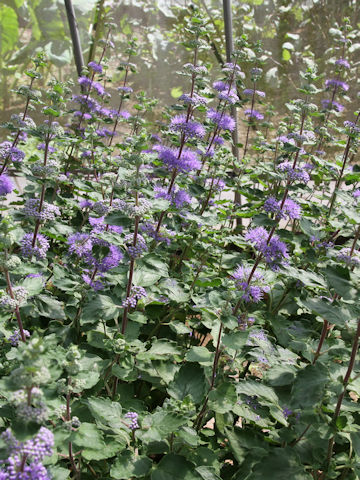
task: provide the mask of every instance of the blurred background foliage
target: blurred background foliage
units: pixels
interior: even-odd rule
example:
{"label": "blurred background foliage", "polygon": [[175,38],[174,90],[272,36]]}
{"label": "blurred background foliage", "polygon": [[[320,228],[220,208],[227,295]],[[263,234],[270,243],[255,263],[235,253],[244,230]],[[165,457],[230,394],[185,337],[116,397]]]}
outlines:
{"label": "blurred background foliage", "polygon": [[[136,60],[138,73],[133,80],[133,89],[143,89],[148,95],[158,97],[161,104],[168,104],[182,93],[181,79],[173,74],[188,60],[182,44],[183,36],[192,8],[200,8],[208,20],[209,34],[207,38],[209,48],[202,59],[211,68],[225,59],[224,30],[221,0],[73,0],[80,33],[85,62],[97,57],[95,44],[105,35],[105,21],[110,19],[117,25],[112,34],[115,47],[109,64],[116,69],[123,57],[128,39],[138,38],[139,52]],[[293,95],[295,86],[298,82],[298,73],[305,58],[314,58],[319,65],[319,71],[332,72],[331,66],[334,42],[345,17],[350,18],[350,23],[355,29],[352,33],[352,43],[348,51],[352,64],[349,81],[355,94],[360,87],[357,83],[357,68],[360,62],[360,41],[357,36],[360,25],[360,1],[354,0],[233,0],[234,37],[247,34],[251,41],[262,40],[264,53],[265,86],[268,100],[281,112],[283,103]],[[1,78],[0,103],[3,119],[7,119],[18,107],[18,100],[12,92],[30,64],[30,59],[36,51],[44,50],[49,60],[47,71],[43,79],[44,85],[52,75],[61,80],[72,79],[76,81],[71,42],[63,0],[2,0],[0,7],[0,74]],[[118,71],[113,79],[114,83],[120,80],[124,72]]]}

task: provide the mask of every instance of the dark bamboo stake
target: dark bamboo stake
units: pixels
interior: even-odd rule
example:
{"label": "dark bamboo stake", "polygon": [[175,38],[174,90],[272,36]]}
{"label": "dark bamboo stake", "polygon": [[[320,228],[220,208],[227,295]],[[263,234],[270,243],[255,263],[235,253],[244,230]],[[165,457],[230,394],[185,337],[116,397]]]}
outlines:
{"label": "dark bamboo stake", "polygon": [[[232,21],[231,0],[223,0],[223,14],[225,29],[226,55],[227,62],[231,62],[233,51],[233,37],[232,32],[233,28]],[[239,150],[238,145],[239,141],[238,134],[238,126],[236,108],[235,106],[231,106],[231,115],[235,122],[235,127],[232,133],[232,139],[233,143],[232,148],[232,152],[238,163],[239,160]],[[239,192],[235,191],[234,199],[234,203],[240,206],[241,204],[241,196]],[[237,226],[241,227],[242,223],[242,218],[237,218],[236,222]],[[234,171],[235,175],[239,175],[239,169],[235,167]]]}
{"label": "dark bamboo stake", "polygon": [[71,0],[64,0],[68,21],[72,42],[75,62],[79,78],[82,74],[82,71],[84,67],[84,61],[82,52],[81,47],[80,38],[77,24],[74,9]]}

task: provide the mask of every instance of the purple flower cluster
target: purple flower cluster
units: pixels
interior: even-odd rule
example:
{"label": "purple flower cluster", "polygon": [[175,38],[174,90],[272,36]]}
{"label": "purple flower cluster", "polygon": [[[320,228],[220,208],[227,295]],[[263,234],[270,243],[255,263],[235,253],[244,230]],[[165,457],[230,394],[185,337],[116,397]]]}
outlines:
{"label": "purple flower cluster", "polygon": [[285,161],[278,165],[277,168],[280,172],[286,172],[290,181],[297,181],[303,183],[307,183],[310,179],[306,166],[301,167],[296,165],[293,169],[293,164],[290,162]]}
{"label": "purple flower cluster", "polygon": [[25,153],[21,150],[16,147],[12,146],[12,142],[6,141],[0,144],[0,158],[4,159],[4,160],[8,158],[9,157],[12,162],[17,163],[22,162],[25,156]]}
{"label": "purple flower cluster", "polygon": [[132,245],[133,241],[133,234],[129,234],[125,236],[124,241],[125,244],[129,246],[127,248],[130,258],[135,259],[141,257],[142,253],[148,251],[148,247],[144,238],[141,234],[138,234],[137,237],[136,246]]}
{"label": "purple flower cluster", "polygon": [[328,99],[324,99],[320,101],[324,109],[329,110],[333,110],[340,113],[341,112],[343,111],[345,107],[341,104],[338,102],[334,100],[332,101]]}
{"label": "purple flower cluster", "polygon": [[133,430],[140,428],[138,422],[138,414],[135,412],[129,412],[125,414],[125,418],[127,418],[131,420],[131,424],[129,426],[130,429]]}
{"label": "purple flower cluster", "polygon": [[92,243],[90,235],[86,233],[80,233],[78,232],[68,237],[69,253],[73,254],[81,258],[83,258],[91,254],[92,247]]}
{"label": "purple flower cluster", "polygon": [[256,250],[263,255],[266,262],[269,266],[274,271],[278,270],[280,265],[284,266],[287,264],[286,261],[289,257],[287,250],[286,244],[280,240],[276,233],[268,242],[269,234],[265,228],[261,227],[257,227],[250,230],[245,236],[245,240],[253,244]]}
{"label": "purple flower cluster", "polygon": [[133,93],[133,89],[131,87],[127,86],[121,86],[117,88],[118,91],[124,94],[128,94]]}
{"label": "purple flower cluster", "polygon": [[248,118],[248,120],[263,120],[265,116],[255,109],[246,109],[244,113]]}
{"label": "purple flower cluster", "polygon": [[225,182],[220,178],[207,178],[205,182],[205,185],[210,188],[212,188],[213,191],[217,192],[221,192],[226,186]]}
{"label": "purple flower cluster", "polygon": [[326,249],[332,248],[334,246],[333,242],[328,242],[326,241],[320,242],[320,238],[318,236],[312,235],[310,237],[310,242],[311,242],[313,247],[317,249],[325,248]]}
{"label": "purple flower cluster", "polygon": [[350,121],[345,121],[344,123],[344,127],[350,129],[350,133],[359,133],[360,131],[360,127],[355,124],[357,123]]}
{"label": "purple flower cluster", "polygon": [[242,314],[238,316],[238,323],[240,330],[245,330],[250,327],[255,323],[255,318],[253,317],[249,317],[245,314]]}
{"label": "purple flower cluster", "polygon": [[135,308],[139,299],[147,296],[147,292],[146,291],[143,287],[137,286],[133,286],[131,290],[130,296],[125,299],[122,303],[123,308]]}
{"label": "purple flower cluster", "polygon": [[179,98],[179,100],[184,102],[185,104],[189,104],[194,106],[206,105],[208,101],[206,98],[196,93],[193,93],[193,95],[187,94],[182,94]]}
{"label": "purple flower cluster", "polygon": [[97,279],[93,279],[88,273],[84,273],[83,275],[82,273],[82,278],[86,284],[88,284],[94,291],[98,291],[104,289],[105,286],[103,282]]}
{"label": "purple flower cluster", "polygon": [[102,73],[103,69],[101,65],[93,61],[92,61],[88,63],[88,67],[94,71],[94,72],[98,73]]}
{"label": "purple flower cluster", "polygon": [[154,146],[154,150],[158,152],[159,159],[170,169],[176,169],[181,172],[187,172],[201,168],[201,163],[198,158],[197,154],[189,149],[184,148],[181,153],[178,149],[176,149],[159,145]]}
{"label": "purple flower cluster", "polygon": [[92,254],[86,256],[87,263],[95,267],[100,273],[104,273],[111,269],[116,268],[119,264],[122,259],[123,259],[123,255],[118,247],[115,246],[106,241],[101,239],[93,238],[92,241],[93,247],[97,245],[106,247],[109,249],[109,253],[103,258],[99,260]]}
{"label": "purple flower cluster", "polygon": [[14,185],[12,181],[7,175],[4,174],[0,176],[0,196],[4,196],[12,192],[13,188],[14,190]]}
{"label": "purple flower cluster", "polygon": [[242,294],[241,298],[246,302],[252,302],[256,303],[260,301],[263,297],[264,293],[268,293],[270,291],[270,287],[264,284],[264,279],[263,275],[259,272],[255,270],[251,280],[251,284],[249,284],[248,279],[251,272],[252,268],[239,265],[235,271],[232,276],[234,278],[236,286],[241,290],[242,290]]}
{"label": "purple flower cluster", "polygon": [[170,126],[170,131],[180,132],[185,135],[185,138],[189,138],[193,137],[202,138],[205,134],[205,128],[200,123],[187,119],[186,115],[177,115],[171,119]]}
{"label": "purple flower cluster", "polygon": [[140,227],[142,231],[152,238],[157,242],[164,242],[168,245],[170,245],[171,241],[171,236],[172,238],[175,234],[176,233],[162,226],[158,232],[156,230],[156,225],[153,224],[149,222],[146,222]]}
{"label": "purple flower cluster", "polygon": [[94,234],[98,234],[105,231],[107,227],[107,231],[120,234],[123,232],[123,227],[119,226],[117,226],[107,225],[104,220],[104,216],[100,217],[89,217],[89,222],[90,224],[93,228],[91,233]]}
{"label": "purple flower cluster", "polygon": [[343,262],[349,267],[358,267],[360,264],[360,259],[358,254],[355,250],[351,256],[350,252],[351,254],[351,249],[349,248],[342,248],[340,251],[336,252],[336,259],[339,261]]}
{"label": "purple flower cluster", "polygon": [[155,198],[162,198],[167,200],[176,208],[180,209],[186,204],[191,204],[191,197],[185,190],[174,188],[171,193],[168,193],[168,189],[157,184],[154,188],[155,194]]}
{"label": "purple flower cluster", "polygon": [[288,217],[290,219],[299,219],[301,216],[301,207],[295,202],[292,199],[288,198],[285,201],[281,209],[281,201],[277,201],[274,197],[269,197],[264,204],[264,210],[268,213],[274,213],[277,219],[284,219]]}
{"label": "purple flower cluster", "polygon": [[243,92],[244,95],[249,96],[253,96],[254,94],[262,98],[265,98],[265,92],[257,90],[251,89],[244,89]]}
{"label": "purple flower cluster", "polygon": [[30,258],[34,255],[37,259],[42,259],[46,258],[46,255],[49,248],[49,242],[47,238],[43,235],[38,233],[36,237],[35,245],[33,247],[32,245],[34,234],[32,233],[28,233],[24,235],[21,241],[21,252],[24,257]]}
{"label": "purple flower cluster", "polygon": [[[44,151],[46,147],[45,143],[41,143],[37,145],[37,149],[40,150]],[[57,151],[58,150],[50,145],[48,145],[48,153],[53,153]]]}
{"label": "purple flower cluster", "polygon": [[228,84],[222,81],[217,81],[213,83],[213,88],[219,92],[218,97],[221,100],[223,100],[227,102],[232,105],[239,101],[239,98],[235,89],[233,88]]}
{"label": "purple flower cluster", "polygon": [[[20,332],[17,328],[13,333],[14,334],[10,335],[8,339],[11,344],[13,347],[17,347],[19,343],[21,338]],[[28,330],[24,329],[24,333],[25,337],[30,337],[30,333]]]}
{"label": "purple flower cluster", "polygon": [[349,90],[349,85],[345,82],[341,80],[335,79],[327,79],[325,82],[325,88],[329,88],[333,87],[340,88],[345,92]]}
{"label": "purple flower cluster", "polygon": [[17,441],[10,429],[5,430],[1,436],[9,451],[9,457],[4,461],[0,461],[3,465],[0,471],[0,479],[13,480],[51,480],[45,468],[41,463],[45,456],[51,456],[53,451],[54,443],[54,437],[51,431],[42,426],[36,436],[29,440],[22,442]]}
{"label": "purple flower cluster", "polygon": [[350,69],[350,63],[346,60],[347,59],[341,58],[335,61],[335,65],[348,69]]}
{"label": "purple flower cluster", "polygon": [[99,96],[103,96],[105,94],[105,90],[103,86],[98,82],[92,81],[87,77],[79,77],[78,82],[81,86],[85,87],[90,90],[94,90]]}
{"label": "purple flower cluster", "polygon": [[235,127],[235,123],[234,119],[230,116],[225,114],[224,112],[216,111],[217,110],[211,108],[207,113],[207,118],[216,125],[217,125],[219,129],[233,131]]}
{"label": "purple flower cluster", "polygon": [[42,221],[50,220],[54,220],[57,215],[60,215],[60,211],[58,207],[52,204],[46,203],[48,202],[43,202],[41,211],[39,211],[40,203],[40,199],[33,198],[31,199],[27,199],[23,211],[26,216],[38,219]]}
{"label": "purple flower cluster", "polygon": [[81,209],[85,209],[87,208],[91,209],[93,206],[94,204],[95,203],[87,199],[84,199],[79,202],[79,206]]}
{"label": "purple flower cluster", "polygon": [[[96,268],[100,273],[104,273],[109,270],[118,266],[123,257],[123,255],[119,249],[119,248],[102,239],[90,236],[89,234],[79,232],[72,235],[68,238],[69,253],[76,255],[90,265]],[[94,256],[93,249],[96,246],[104,247],[109,250],[106,256],[99,260]]]}
{"label": "purple flower cluster", "polygon": [[12,399],[12,403],[14,403],[16,407],[16,413],[18,417],[22,418],[23,421],[27,422],[32,421],[39,424],[43,423],[47,419],[48,415],[48,410],[46,405],[44,401],[44,397],[42,392],[38,387],[33,387],[31,391],[31,400],[29,404],[28,391],[24,389],[16,390],[18,391],[13,392]]}

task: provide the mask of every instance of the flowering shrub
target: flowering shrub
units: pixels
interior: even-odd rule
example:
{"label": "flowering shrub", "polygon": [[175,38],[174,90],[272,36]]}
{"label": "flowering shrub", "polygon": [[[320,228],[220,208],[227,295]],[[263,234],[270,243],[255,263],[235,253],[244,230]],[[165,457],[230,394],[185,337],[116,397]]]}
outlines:
{"label": "flowering shrub", "polygon": [[[347,78],[353,74],[348,46],[357,33],[347,21],[339,28],[333,53],[334,78],[322,80],[314,60],[305,56],[299,83],[299,99],[288,100],[286,117],[269,115],[264,92],[258,89],[266,57],[261,45],[251,43],[245,35],[237,41],[231,62],[225,63],[214,81],[202,59],[209,31],[201,14],[193,9],[182,41],[194,58],[180,72],[188,81],[188,90],[164,113],[165,123],[152,121],[156,102],[143,93],[135,94],[129,84],[136,73],[136,41],[130,40],[121,66],[122,86],[110,84],[111,26],[96,61],[91,61],[75,86],[52,79],[43,93],[35,89],[46,59],[39,53],[34,60],[34,68],[25,72],[31,83],[17,92],[25,98],[24,110],[4,124],[9,138],[0,145],[1,171],[0,267],[3,274],[0,296],[1,332],[1,415],[2,421],[0,479],[61,479],[74,478],[225,480],[358,478],[360,450],[358,364],[356,357],[360,332],[359,285],[359,195],[360,169],[356,161],[360,130],[359,113],[349,101]],[[231,144],[238,120],[244,124],[244,143]],[[20,177],[25,184],[23,192],[17,191],[12,177]],[[30,114],[35,108],[44,118],[36,125]],[[109,84],[118,107],[110,105]]]}

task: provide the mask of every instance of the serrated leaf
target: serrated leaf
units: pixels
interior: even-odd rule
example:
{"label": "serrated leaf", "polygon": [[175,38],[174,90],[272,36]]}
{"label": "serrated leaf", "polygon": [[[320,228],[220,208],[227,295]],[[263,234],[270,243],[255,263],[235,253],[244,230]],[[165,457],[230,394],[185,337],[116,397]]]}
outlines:
{"label": "serrated leaf", "polygon": [[124,428],[124,420],[121,406],[118,402],[113,402],[107,398],[93,397],[89,397],[86,402],[95,420],[114,429],[119,429]]}
{"label": "serrated leaf", "polygon": [[237,399],[236,389],[234,384],[226,382],[219,385],[216,389],[212,390],[209,394],[209,403],[208,401],[209,408],[213,410],[218,413],[226,413],[230,411],[236,403]]}
{"label": "serrated leaf", "polygon": [[198,363],[201,365],[207,366],[211,366],[213,362],[213,359],[214,353],[210,352],[206,347],[200,346],[194,346],[187,352],[186,356],[186,360],[190,362]]}
{"label": "serrated leaf", "polygon": [[204,397],[206,388],[204,371],[199,365],[191,363],[182,366],[177,374],[176,373],[175,379],[169,386],[167,390],[169,395],[178,400],[183,400],[189,395],[193,402],[197,404],[201,403]]}
{"label": "serrated leaf", "polygon": [[315,365],[308,365],[298,373],[294,382],[291,398],[294,405],[306,408],[315,408],[323,398],[325,386],[329,380],[327,368],[318,361]]}
{"label": "serrated leaf", "polygon": [[179,455],[171,454],[166,454],[161,460],[154,471],[153,471],[151,476],[151,480],[200,480],[202,477],[195,471],[192,463],[188,461],[185,457]]}
{"label": "serrated leaf", "polygon": [[149,471],[151,467],[152,463],[150,459],[144,456],[135,456],[131,451],[125,451],[116,459],[110,471],[110,476],[117,480],[127,480],[131,478],[135,478],[142,477],[146,476]]}

